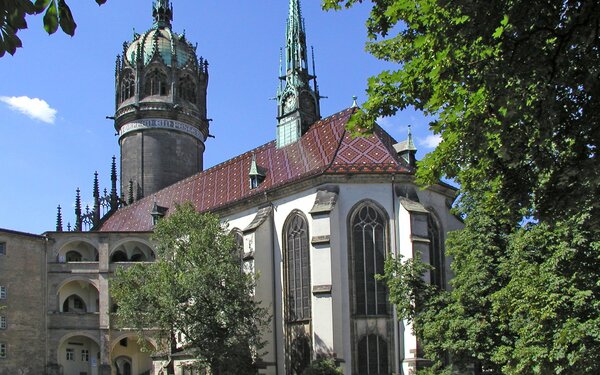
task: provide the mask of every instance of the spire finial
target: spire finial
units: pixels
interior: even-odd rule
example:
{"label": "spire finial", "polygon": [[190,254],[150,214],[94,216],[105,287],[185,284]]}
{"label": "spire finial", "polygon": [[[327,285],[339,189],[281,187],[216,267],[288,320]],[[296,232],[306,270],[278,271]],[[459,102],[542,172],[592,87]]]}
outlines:
{"label": "spire finial", "polygon": [[57,210],[56,228],[56,232],[62,232],[63,230],[62,214],[60,205],[58,205]]}
{"label": "spire finial", "polygon": [[171,4],[169,0],[154,0],[153,6],[153,10],[154,26],[156,28],[171,28],[171,24],[173,17],[173,9]]}
{"label": "spire finial", "polygon": [[408,149],[412,151],[416,151],[417,149],[413,141],[411,125],[408,125],[408,130],[407,143]]}
{"label": "spire finial", "polygon": [[82,229],[82,218],[81,199],[80,190],[78,187],[76,190],[75,215],[75,220],[74,231],[81,231]]}
{"label": "spire finial", "polygon": [[[355,94],[353,97],[352,95],[353,101],[353,103],[351,108],[358,108],[357,100],[358,98]],[[409,128],[410,130],[410,126],[409,124]]]}
{"label": "spire finial", "polygon": [[98,173],[96,170],[94,174],[93,191],[94,202],[93,213],[93,225],[95,226],[99,224],[100,218],[100,195],[99,188]]}
{"label": "spire finial", "polygon": [[117,183],[116,161],[116,157],[113,155],[112,159],[111,170],[111,181],[110,204],[110,209],[112,210],[116,210],[118,206]]}

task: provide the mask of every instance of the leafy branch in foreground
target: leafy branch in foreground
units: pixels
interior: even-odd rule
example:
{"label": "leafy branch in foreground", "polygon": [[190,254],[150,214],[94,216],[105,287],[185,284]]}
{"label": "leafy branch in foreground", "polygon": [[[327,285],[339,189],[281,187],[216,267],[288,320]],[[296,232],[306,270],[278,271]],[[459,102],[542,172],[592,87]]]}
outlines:
{"label": "leafy branch in foreground", "polygon": [[[600,27],[600,3],[594,0],[572,1],[554,0],[541,2],[489,0],[371,0],[372,8],[366,26],[370,40],[366,47],[375,57],[397,64],[397,70],[384,71],[368,80],[368,100],[351,121],[350,129],[357,134],[370,130],[378,117],[392,115],[410,105],[434,117],[429,128],[443,141],[418,164],[417,179],[423,185],[432,184],[444,177],[455,179],[462,191],[455,209],[464,218],[465,228],[447,236],[446,252],[452,259],[451,290],[422,296],[423,303],[410,304],[423,291],[414,282],[414,273],[388,268],[385,275],[393,299],[408,318],[413,318],[415,332],[432,367],[421,371],[427,374],[447,373],[469,367],[477,374],[600,374],[600,310],[597,302],[600,298],[600,187]],[[323,0],[324,9],[337,9],[353,6],[363,0]],[[407,297],[403,300],[394,296],[394,283],[398,283],[400,296]]]}
{"label": "leafy branch in foreground", "polygon": [[[65,0],[37,0],[34,2],[30,0],[3,0],[0,4],[0,58],[7,52],[13,56],[16,51],[16,49],[22,47],[22,42],[17,35],[18,31],[28,27],[26,16],[44,13],[43,20],[43,26],[48,34],[52,34],[56,32],[59,26],[68,35],[73,36],[77,26],[70,9]],[[100,5],[104,4],[107,0],[94,0]]]}

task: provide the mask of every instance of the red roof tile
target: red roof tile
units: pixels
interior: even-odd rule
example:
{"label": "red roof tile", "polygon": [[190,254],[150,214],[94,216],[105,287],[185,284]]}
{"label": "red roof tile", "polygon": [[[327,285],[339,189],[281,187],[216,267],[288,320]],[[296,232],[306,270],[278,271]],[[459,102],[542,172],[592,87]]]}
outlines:
{"label": "red roof tile", "polygon": [[[121,208],[107,219],[98,230],[117,232],[124,231],[152,231],[152,219],[150,214],[155,201],[159,206],[170,207],[190,200],[199,211],[212,210],[278,188],[289,185],[304,178],[321,174],[376,173],[412,173],[411,169],[396,154],[392,146],[396,142],[383,129],[376,127],[374,134],[368,137],[354,138],[344,129],[354,110],[350,108],[315,123],[299,141],[282,148],[278,149],[273,141],[176,183],[129,206]],[[266,171],[266,178],[257,189],[251,189],[248,173],[253,154],[258,165]]]}

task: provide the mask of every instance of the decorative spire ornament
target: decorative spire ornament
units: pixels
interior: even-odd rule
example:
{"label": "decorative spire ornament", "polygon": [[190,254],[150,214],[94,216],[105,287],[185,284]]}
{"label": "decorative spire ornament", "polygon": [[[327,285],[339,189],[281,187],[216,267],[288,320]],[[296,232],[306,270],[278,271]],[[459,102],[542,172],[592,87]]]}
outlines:
{"label": "decorative spire ornament", "polygon": [[111,180],[110,203],[110,210],[113,211],[117,209],[118,207],[117,183],[116,156],[113,155],[112,159],[111,172]]}
{"label": "decorative spire ornament", "polygon": [[81,201],[80,190],[78,187],[76,190],[75,212],[76,221],[75,222],[74,231],[81,231],[82,229],[82,216]]}
{"label": "decorative spire ornament", "polygon": [[63,230],[62,214],[60,205],[58,205],[57,210],[56,228],[56,232],[62,232]]}
{"label": "decorative spire ornament", "polygon": [[98,174],[97,170],[94,174],[93,193],[94,202],[93,213],[93,219],[92,217],[93,226],[97,226],[99,224],[100,220],[100,196],[99,187]]}
{"label": "decorative spire ornament", "polygon": [[154,27],[159,28],[171,28],[171,24],[173,17],[173,10],[172,6],[168,0],[155,0],[153,4],[153,9]]}

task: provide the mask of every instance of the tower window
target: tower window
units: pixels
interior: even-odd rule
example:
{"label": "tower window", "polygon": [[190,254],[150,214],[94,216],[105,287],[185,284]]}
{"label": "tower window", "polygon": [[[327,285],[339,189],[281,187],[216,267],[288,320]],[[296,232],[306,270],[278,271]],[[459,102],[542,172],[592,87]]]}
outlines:
{"label": "tower window", "polygon": [[0,299],[2,299],[2,300],[7,298],[7,290],[6,286],[0,286]]}
{"label": "tower window", "polygon": [[88,362],[89,360],[89,350],[85,349],[82,349],[81,352],[81,361],[84,362]]}
{"label": "tower window", "polygon": [[0,343],[0,358],[2,358],[2,359],[7,357],[7,345],[4,343]]}
{"label": "tower window", "polygon": [[74,353],[74,349],[70,348],[67,348],[66,351],[66,360],[69,361],[73,361],[75,360]]}
{"label": "tower window", "polygon": [[121,83],[121,91],[120,93],[121,97],[121,101],[124,101],[133,96],[134,96],[135,92],[135,80],[133,74],[129,73],[126,73],[123,77]]}
{"label": "tower window", "polygon": [[6,255],[6,243],[4,242],[0,242],[0,255]]}
{"label": "tower window", "polygon": [[185,76],[179,79],[179,96],[183,99],[191,103],[196,103],[196,87],[191,77]]}
{"label": "tower window", "polygon": [[0,329],[4,330],[5,329],[7,328],[7,324],[6,317],[4,316],[0,316]]}
{"label": "tower window", "polygon": [[145,85],[145,92],[147,96],[155,95],[159,95],[164,96],[168,95],[168,91],[167,80],[166,75],[157,70],[153,70],[146,76]]}

